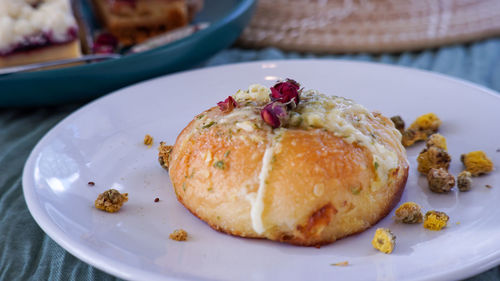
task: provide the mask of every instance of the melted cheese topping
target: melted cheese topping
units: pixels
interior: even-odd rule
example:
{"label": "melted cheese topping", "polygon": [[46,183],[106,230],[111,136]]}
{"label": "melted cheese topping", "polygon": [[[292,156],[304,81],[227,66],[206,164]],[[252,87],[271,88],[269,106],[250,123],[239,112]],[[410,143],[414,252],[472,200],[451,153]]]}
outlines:
{"label": "melted cheese topping", "polygon": [[[327,96],[316,91],[311,90],[301,94],[301,101],[295,110],[302,118],[297,126],[304,129],[317,128],[323,128],[342,138],[349,143],[355,143],[369,149],[373,156],[373,164],[377,173],[379,181],[374,187],[382,185],[387,179],[389,171],[398,166],[398,161],[397,154],[390,149],[386,148],[383,142],[379,141],[378,133],[368,121],[376,119],[374,115],[361,105],[355,103],[351,100],[335,96]],[[401,134],[394,128],[393,133],[399,135]]]}
{"label": "melted cheese topping", "polygon": [[262,219],[262,215],[264,208],[264,195],[266,188],[267,183],[266,182],[269,174],[270,168],[270,164],[272,159],[273,151],[273,146],[266,148],[262,161],[262,167],[259,176],[259,187],[257,193],[257,195],[250,200],[251,204],[251,211],[252,227],[258,234],[262,234],[265,230],[264,224]]}
{"label": "melted cheese topping", "polygon": [[269,102],[270,102],[270,96],[271,92],[269,88],[259,84],[252,84],[254,85],[250,85],[248,90],[242,91],[244,90],[239,90],[235,95],[234,93],[233,97],[238,103],[255,102],[259,104],[259,105],[263,105]]}

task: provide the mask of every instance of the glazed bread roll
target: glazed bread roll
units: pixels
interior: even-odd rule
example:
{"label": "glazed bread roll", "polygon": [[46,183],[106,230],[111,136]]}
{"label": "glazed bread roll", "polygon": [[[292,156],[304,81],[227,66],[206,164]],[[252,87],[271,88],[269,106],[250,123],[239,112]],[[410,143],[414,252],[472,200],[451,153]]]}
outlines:
{"label": "glazed bread roll", "polygon": [[313,90],[298,90],[298,83],[288,79],[300,94],[291,99],[279,100],[280,90],[286,92],[283,87],[275,86],[271,89],[258,85],[253,85],[246,91],[239,91],[217,107],[213,107],[196,116],[179,135],[173,148],[162,144],[159,157],[160,162],[168,171],[178,199],[188,210],[218,231],[242,237],[262,238],[306,246],[319,246],[367,229],[388,214],[399,200],[405,185],[408,173],[408,165],[405,150],[401,144],[401,135],[390,120],[378,113],[371,113],[366,109],[350,100],[334,96],[327,96]]}

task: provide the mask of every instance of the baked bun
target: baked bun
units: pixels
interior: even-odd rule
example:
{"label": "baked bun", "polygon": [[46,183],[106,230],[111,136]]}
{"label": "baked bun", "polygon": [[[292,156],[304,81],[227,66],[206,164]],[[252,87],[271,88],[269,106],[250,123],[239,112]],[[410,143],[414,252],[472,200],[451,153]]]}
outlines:
{"label": "baked bun", "polygon": [[362,106],[344,98],[324,95],[312,90],[306,91],[298,90],[301,97],[281,105],[286,108],[286,118],[279,117],[279,126],[269,120],[262,111],[271,103],[270,89],[260,85],[253,85],[246,91],[239,91],[231,97],[237,102],[237,108],[213,107],[195,117],[179,135],[173,148],[164,145],[160,147],[160,162],[169,172],[178,200],[189,210],[216,230],[242,237],[262,238],[306,246],[319,246],[367,229],[387,215],[399,200],[407,180],[408,166],[405,150],[401,144],[401,135],[390,120],[378,113],[371,113]]}

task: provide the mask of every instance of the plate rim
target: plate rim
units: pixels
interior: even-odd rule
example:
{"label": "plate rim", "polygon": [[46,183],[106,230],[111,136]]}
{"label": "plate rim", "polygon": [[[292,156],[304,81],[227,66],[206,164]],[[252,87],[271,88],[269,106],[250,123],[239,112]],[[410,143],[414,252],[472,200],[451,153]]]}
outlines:
{"label": "plate rim", "polygon": [[[421,75],[433,77],[475,89],[484,94],[500,99],[500,93],[494,90],[472,82],[433,71],[420,69],[377,62],[355,61],[344,59],[290,59],[288,60],[260,60],[248,62],[241,62],[214,66],[182,71],[153,78],[127,86],[102,96],[82,106],[61,120],[39,139],[31,151],[24,165],[22,175],[22,188],[25,201],[31,215],[42,230],[53,240],[65,250],[82,261],[111,275],[128,280],[133,280],[133,276],[142,276],[146,280],[157,280],[159,275],[136,267],[132,267],[122,262],[117,262],[95,252],[90,253],[77,243],[71,243],[72,238],[63,231],[55,224],[41,207],[35,187],[35,183],[32,178],[36,157],[51,135],[61,126],[68,121],[78,117],[84,111],[105,99],[113,98],[135,87],[141,88],[143,84],[154,83],[158,80],[169,79],[198,72],[212,71],[224,68],[231,68],[236,66],[251,67],[266,64],[352,64],[367,67],[378,67],[417,73]],[[434,274],[417,277],[407,280],[445,280],[470,277],[500,265],[500,248],[496,252],[458,270],[449,270]],[[162,276],[161,280],[187,280],[189,273],[180,278],[173,276]],[[119,270],[124,267],[128,268],[126,272]]]}

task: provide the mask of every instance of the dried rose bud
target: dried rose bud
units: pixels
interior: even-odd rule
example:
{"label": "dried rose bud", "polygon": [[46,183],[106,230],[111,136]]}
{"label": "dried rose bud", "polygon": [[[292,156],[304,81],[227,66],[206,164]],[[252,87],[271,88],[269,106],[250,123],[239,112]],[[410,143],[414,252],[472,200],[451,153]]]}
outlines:
{"label": "dried rose bud", "polygon": [[118,45],[118,39],[113,35],[109,33],[105,32],[100,34],[96,37],[93,47],[93,52],[96,53],[100,54],[113,53],[117,47]]}
{"label": "dried rose bud", "polygon": [[220,110],[224,113],[228,113],[232,111],[235,107],[239,107],[237,103],[232,96],[228,96],[225,100],[217,103],[218,106]]}
{"label": "dried rose bud", "polygon": [[300,86],[295,80],[288,79],[283,82],[280,82],[270,88],[271,90],[271,94],[270,96],[272,101],[277,101],[288,105],[293,108],[299,103],[299,90]]}
{"label": "dried rose bud", "polygon": [[261,111],[261,116],[263,120],[273,128],[277,128],[287,121],[288,117],[288,113],[286,109],[286,105],[278,101],[267,104]]}

